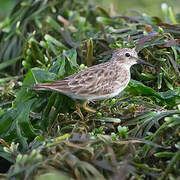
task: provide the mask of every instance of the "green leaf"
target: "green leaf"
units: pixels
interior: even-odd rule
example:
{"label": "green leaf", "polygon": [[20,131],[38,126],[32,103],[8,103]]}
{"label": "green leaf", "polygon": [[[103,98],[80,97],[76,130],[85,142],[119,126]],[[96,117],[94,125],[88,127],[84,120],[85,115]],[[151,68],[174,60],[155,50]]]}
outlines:
{"label": "green leaf", "polygon": [[[27,147],[27,140],[31,140],[37,135],[35,131],[36,131],[31,124],[29,116],[33,105],[37,100],[36,95],[31,89],[35,83],[37,83],[47,81],[51,81],[55,79],[56,75],[52,73],[42,70],[38,68],[32,68],[27,74],[24,80],[23,85],[20,91],[18,92],[17,97],[14,102],[12,108],[8,111],[1,114],[0,121],[0,126],[2,127],[0,130],[0,137],[3,138],[9,136],[10,139],[18,138],[22,145],[25,150]],[[42,102],[43,103],[45,102],[43,101],[42,100],[39,105],[40,107]],[[13,136],[14,132],[17,136]]]}
{"label": "green leaf", "polygon": [[48,72],[39,68],[34,68],[30,70],[29,71],[26,76],[24,80],[23,85],[20,91],[18,92],[17,97],[15,100],[14,105],[18,105],[17,104],[22,102],[23,101],[30,99],[35,96],[34,92],[32,91],[32,87],[33,87],[35,83],[46,82],[55,80],[56,76],[55,74]]}
{"label": "green leaf", "polygon": [[176,20],[175,16],[171,7],[168,8],[169,14],[169,16],[173,24],[178,24],[178,22]]}
{"label": "green leaf", "polygon": [[20,55],[19,57],[8,60],[0,64],[0,70],[1,70],[16,63],[18,61],[22,59],[22,58]]}
{"label": "green leaf", "polygon": [[170,90],[166,92],[157,92],[151,88],[146,86],[143,84],[137,81],[133,80],[132,79],[126,89],[126,91],[132,94],[137,96],[138,95],[147,96],[151,98],[155,98],[157,103],[161,105],[166,105],[170,107],[174,106],[179,102],[180,98],[180,88],[177,88],[173,90]]}
{"label": "green leaf", "polygon": [[167,86],[170,90],[173,90],[174,89],[172,85],[168,80],[164,79],[165,82]]}
{"label": "green leaf", "polygon": [[60,24],[57,23],[51,16],[47,16],[46,21],[48,23],[56,30],[59,31],[61,28]]}
{"label": "green leaf", "polygon": [[174,156],[174,153],[172,152],[158,152],[160,153],[155,153],[154,155],[155,157],[164,158],[169,158]]}
{"label": "green leaf", "polygon": [[58,40],[48,34],[46,34],[45,37],[44,37],[46,41],[52,43],[58,47],[61,48],[65,48],[66,50],[66,46],[63,45],[65,44],[63,44]]}
{"label": "green leaf", "polygon": [[[37,134],[36,134],[34,129],[30,122],[29,118],[29,114],[32,106],[36,99],[35,98],[27,101],[22,101],[14,108],[1,115],[0,120],[0,126],[2,127],[0,130],[0,137],[2,138],[6,138],[8,135],[8,139],[14,139],[18,138],[19,142],[21,142],[22,145],[24,150],[27,149],[27,139],[31,140],[34,139]],[[13,135],[15,132],[16,136]]]}

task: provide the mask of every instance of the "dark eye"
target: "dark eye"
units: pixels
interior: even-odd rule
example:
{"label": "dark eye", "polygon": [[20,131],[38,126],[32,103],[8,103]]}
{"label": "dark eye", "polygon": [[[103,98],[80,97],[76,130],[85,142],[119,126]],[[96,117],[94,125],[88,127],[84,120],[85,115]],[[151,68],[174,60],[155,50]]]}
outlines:
{"label": "dark eye", "polygon": [[129,53],[125,53],[126,58],[127,57],[130,57],[130,54]]}

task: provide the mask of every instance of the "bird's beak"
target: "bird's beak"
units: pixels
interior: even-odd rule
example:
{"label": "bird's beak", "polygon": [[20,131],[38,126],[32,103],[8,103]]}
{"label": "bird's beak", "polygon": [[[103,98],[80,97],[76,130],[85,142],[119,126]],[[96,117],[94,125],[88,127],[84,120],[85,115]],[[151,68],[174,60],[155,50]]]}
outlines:
{"label": "bird's beak", "polygon": [[153,67],[155,67],[153,65],[148,63],[145,61],[141,59],[139,59],[138,58],[137,63],[139,63]]}

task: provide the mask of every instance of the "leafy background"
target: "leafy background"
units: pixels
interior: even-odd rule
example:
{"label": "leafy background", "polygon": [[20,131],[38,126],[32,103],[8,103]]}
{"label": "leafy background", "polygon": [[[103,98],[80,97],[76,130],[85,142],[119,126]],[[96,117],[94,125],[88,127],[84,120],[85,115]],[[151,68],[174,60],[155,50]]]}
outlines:
{"label": "leafy background", "polygon": [[[149,8],[154,9],[154,3],[147,5],[146,14],[141,13],[138,8],[132,11],[128,11],[127,7],[123,4],[123,15],[118,9],[116,4],[109,9],[91,2],[78,0],[70,1],[33,1],[6,1],[9,5],[9,15],[1,14],[0,33],[0,89],[1,93],[0,100],[0,150],[1,173],[1,177],[5,179],[46,179],[51,178],[60,179],[129,179],[133,178],[140,179],[154,178],[165,179],[177,179],[180,174],[180,148],[179,135],[180,123],[180,90],[179,85],[180,49],[179,45],[180,39],[180,21],[177,4],[164,4],[158,14],[151,16]],[[131,69],[132,79],[127,88],[116,98],[90,104],[98,112],[94,114],[83,112],[86,120],[81,121],[75,110],[74,102],[66,96],[53,92],[39,92],[33,90],[34,83],[47,82],[65,77],[89,66],[110,60],[113,48],[126,47],[134,48],[138,51],[141,58],[154,65],[154,68],[137,65]]]}

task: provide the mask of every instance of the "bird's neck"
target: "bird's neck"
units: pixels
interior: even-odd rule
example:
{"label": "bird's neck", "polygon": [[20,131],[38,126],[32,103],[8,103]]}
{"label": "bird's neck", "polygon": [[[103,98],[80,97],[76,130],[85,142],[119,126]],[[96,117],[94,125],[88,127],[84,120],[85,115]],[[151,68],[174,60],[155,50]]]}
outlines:
{"label": "bird's neck", "polygon": [[133,64],[130,64],[126,62],[120,62],[115,60],[113,61],[117,67],[126,69],[126,70],[130,71],[130,69],[132,65]]}

